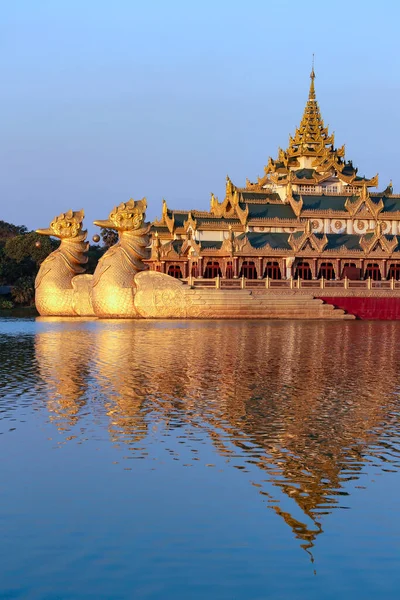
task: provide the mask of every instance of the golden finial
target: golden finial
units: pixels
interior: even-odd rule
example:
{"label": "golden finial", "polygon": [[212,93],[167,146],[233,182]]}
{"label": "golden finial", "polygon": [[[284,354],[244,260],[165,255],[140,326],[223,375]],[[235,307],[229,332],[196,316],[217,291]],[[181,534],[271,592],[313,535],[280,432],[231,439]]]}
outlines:
{"label": "golden finial", "polygon": [[314,82],[315,78],[314,63],[314,55],[313,53],[312,64],[312,69],[310,75],[311,82],[310,85],[309,95],[309,99],[315,99],[315,91]]}
{"label": "golden finial", "polygon": [[226,181],[226,195],[231,195],[233,192],[233,186],[232,182],[227,174]]}
{"label": "golden finial", "polygon": [[361,196],[363,199],[367,199],[368,197],[368,191],[367,184],[365,183],[363,183]]}
{"label": "golden finial", "polygon": [[168,209],[167,208],[167,204],[165,199],[163,197],[162,202],[162,214],[163,220],[167,214]]}

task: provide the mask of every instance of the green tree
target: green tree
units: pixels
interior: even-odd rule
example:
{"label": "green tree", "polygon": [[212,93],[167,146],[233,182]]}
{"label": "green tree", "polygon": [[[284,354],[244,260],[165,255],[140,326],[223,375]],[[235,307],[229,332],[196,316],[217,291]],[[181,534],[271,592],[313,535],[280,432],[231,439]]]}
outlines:
{"label": "green tree", "polygon": [[[59,246],[60,241],[49,237],[40,235],[32,231],[28,232],[25,226],[17,226],[0,220],[0,285],[12,285],[12,299],[18,304],[32,304],[34,300],[34,281],[41,264],[46,257]],[[86,266],[86,273],[93,273],[101,256],[118,238],[117,233],[110,229],[104,230],[103,246],[91,245],[88,252],[88,262]]]}
{"label": "green tree", "polygon": [[11,285],[13,289],[13,297],[16,303],[31,304],[34,297],[34,281],[40,265],[47,256],[58,246],[59,242],[47,237],[41,236],[34,232],[28,232],[25,226],[17,226],[0,220],[0,285]]}
{"label": "green tree", "polygon": [[18,304],[32,305],[34,302],[34,276],[26,276],[18,279],[14,285],[13,285],[11,294],[14,301]]}
{"label": "green tree", "polygon": [[48,237],[39,235],[35,232],[29,232],[21,235],[17,235],[7,240],[5,244],[5,254],[18,263],[20,263],[27,259],[33,262],[38,267],[51,252],[58,247],[59,243]]}
{"label": "green tree", "polygon": [[26,226],[17,226],[4,221],[0,219],[0,242],[16,236],[21,235],[28,232]]}
{"label": "green tree", "polygon": [[114,245],[118,240],[118,234],[115,230],[108,228],[101,228],[100,235],[102,239],[103,245],[107,248],[108,248]]}
{"label": "green tree", "polygon": [[88,262],[86,265],[86,273],[93,274],[99,260],[108,248],[104,247],[101,247],[98,245],[90,245],[88,253]]}

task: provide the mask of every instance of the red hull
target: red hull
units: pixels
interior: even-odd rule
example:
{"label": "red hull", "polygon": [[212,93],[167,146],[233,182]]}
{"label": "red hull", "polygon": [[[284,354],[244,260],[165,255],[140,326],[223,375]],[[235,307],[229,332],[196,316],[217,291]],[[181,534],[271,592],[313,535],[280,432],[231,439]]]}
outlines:
{"label": "red hull", "polygon": [[325,302],[333,305],[346,311],[347,313],[355,315],[358,319],[367,320],[400,320],[400,298],[364,297],[327,297],[317,296]]}

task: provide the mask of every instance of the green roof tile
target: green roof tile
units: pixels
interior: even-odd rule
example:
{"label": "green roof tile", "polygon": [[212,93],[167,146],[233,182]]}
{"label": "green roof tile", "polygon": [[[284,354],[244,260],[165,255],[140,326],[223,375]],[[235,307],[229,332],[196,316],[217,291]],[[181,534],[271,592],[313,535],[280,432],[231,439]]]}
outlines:
{"label": "green roof tile", "polygon": [[[384,197],[382,197],[384,204],[383,212],[395,212],[400,211],[400,198]],[[378,201],[380,200],[378,197]]]}
{"label": "green roof tile", "polygon": [[[301,196],[303,200],[303,210],[322,210],[345,211],[345,203],[348,196],[326,195],[306,195],[302,194]],[[300,195],[294,194],[294,198],[299,201]]]}
{"label": "green roof tile", "polygon": [[201,250],[202,249],[220,249],[222,245],[222,241],[200,241]]}
{"label": "green roof tile", "polygon": [[279,194],[274,192],[250,192],[244,191],[240,193],[244,202],[250,202],[253,200],[268,200],[270,199],[275,200],[279,200],[280,198]]}
{"label": "green roof tile", "polygon": [[360,250],[361,248],[359,243],[360,241],[360,236],[356,235],[344,234],[327,234],[328,243],[324,250],[330,250],[337,249],[343,246],[350,250]]}
{"label": "green roof tile", "polygon": [[315,171],[314,169],[307,168],[303,168],[298,170],[294,171],[294,173],[298,179],[311,179],[314,177]]}
{"label": "green roof tile", "polygon": [[249,233],[239,235],[237,239],[243,239],[247,237],[250,243],[253,248],[262,248],[267,245],[270,245],[274,249],[292,249],[288,242],[289,234],[285,233],[273,233],[269,232],[265,233],[251,232],[247,232]]}
{"label": "green roof tile", "polygon": [[248,219],[272,219],[276,218],[281,219],[296,219],[296,216],[293,211],[290,205],[281,203],[283,204],[240,204],[241,208],[245,209],[247,205],[249,210],[249,214]]}

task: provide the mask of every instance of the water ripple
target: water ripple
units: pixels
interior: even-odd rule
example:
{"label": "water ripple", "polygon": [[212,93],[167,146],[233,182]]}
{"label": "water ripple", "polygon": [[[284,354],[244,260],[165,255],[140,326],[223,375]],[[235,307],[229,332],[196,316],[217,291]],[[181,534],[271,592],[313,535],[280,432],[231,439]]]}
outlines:
{"label": "water ripple", "polygon": [[351,490],[366,488],[366,474],[370,467],[382,473],[398,471],[400,464],[400,372],[400,347],[397,342],[399,327],[398,323],[214,322],[108,322],[39,320],[25,332],[20,322],[14,332],[8,323],[0,339],[0,352],[2,389],[0,400],[0,432],[8,433],[32,413],[41,415],[56,428],[62,443],[84,443],[88,440],[106,441],[122,451],[119,460],[125,462],[128,470],[133,459],[146,460],[152,470],[162,460],[176,460],[186,468],[201,463],[210,468],[215,468],[215,457],[223,458],[226,469],[235,469],[249,480],[262,501],[289,527],[302,546],[309,552],[323,529],[321,521],[335,509],[347,509]]}

